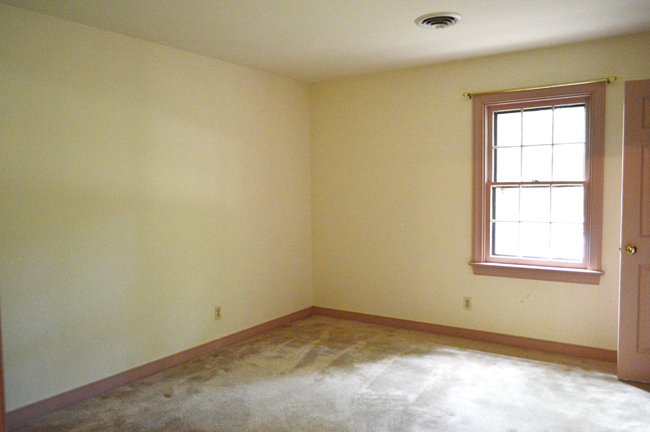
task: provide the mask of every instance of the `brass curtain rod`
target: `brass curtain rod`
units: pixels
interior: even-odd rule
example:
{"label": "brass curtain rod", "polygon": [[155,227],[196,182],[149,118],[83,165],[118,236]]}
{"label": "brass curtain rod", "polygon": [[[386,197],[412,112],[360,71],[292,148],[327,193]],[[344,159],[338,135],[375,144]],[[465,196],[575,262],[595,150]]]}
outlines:
{"label": "brass curtain rod", "polygon": [[463,93],[463,97],[471,98],[476,95],[488,94],[497,93],[505,93],[526,90],[533,90],[550,88],[555,87],[560,87],[573,85],[588,84],[600,82],[605,82],[609,84],[617,80],[617,76],[613,76],[604,78],[587,81],[567,83],[561,84],[522,88],[501,90],[496,91],[482,92],[468,93],[470,92]]}

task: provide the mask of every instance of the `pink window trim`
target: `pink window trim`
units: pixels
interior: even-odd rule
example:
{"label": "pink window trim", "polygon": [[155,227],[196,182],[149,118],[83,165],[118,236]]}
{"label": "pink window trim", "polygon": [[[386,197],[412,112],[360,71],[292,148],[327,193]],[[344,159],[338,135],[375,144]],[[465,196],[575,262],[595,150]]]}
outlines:
{"label": "pink window trim", "polygon": [[[470,263],[475,275],[483,275],[590,284],[598,284],[603,273],[601,267],[603,190],[605,107],[606,83],[595,83],[502,93],[482,94],[473,97],[473,131],[474,137],[473,172],[473,257]],[[561,263],[551,262],[547,265],[540,263],[531,264],[525,260],[513,259],[491,259],[489,251],[489,192],[487,187],[488,175],[488,122],[492,120],[489,114],[499,105],[505,108],[512,104],[540,104],[573,97],[583,98],[587,105],[588,139],[588,147],[586,159],[586,206],[585,223],[586,243],[585,260],[581,268],[575,268],[575,263],[564,267]]]}

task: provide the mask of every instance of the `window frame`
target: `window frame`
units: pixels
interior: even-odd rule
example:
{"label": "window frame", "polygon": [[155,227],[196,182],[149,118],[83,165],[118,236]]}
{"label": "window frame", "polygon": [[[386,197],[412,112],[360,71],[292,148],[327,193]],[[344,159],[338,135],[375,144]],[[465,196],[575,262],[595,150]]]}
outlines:
{"label": "window frame", "polygon": [[[540,280],[592,284],[597,285],[604,273],[601,269],[604,155],[605,107],[606,82],[592,83],[507,92],[481,94],[473,96],[473,253],[471,264],[474,275],[496,276]],[[543,107],[558,103],[565,105],[573,101],[586,106],[585,190],[585,253],[583,263],[566,263],[491,256],[490,249],[491,220],[490,209],[491,158],[489,154],[492,136],[494,113],[511,109]]]}

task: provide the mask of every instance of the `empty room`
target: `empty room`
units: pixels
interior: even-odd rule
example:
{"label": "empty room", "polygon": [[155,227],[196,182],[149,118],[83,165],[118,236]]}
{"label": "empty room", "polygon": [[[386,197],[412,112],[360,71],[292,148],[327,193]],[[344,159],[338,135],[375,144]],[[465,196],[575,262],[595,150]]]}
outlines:
{"label": "empty room", "polygon": [[88,0],[0,0],[0,311],[1,317],[0,432],[109,431],[511,431],[650,431],[650,174],[650,84],[650,0],[514,1]]}

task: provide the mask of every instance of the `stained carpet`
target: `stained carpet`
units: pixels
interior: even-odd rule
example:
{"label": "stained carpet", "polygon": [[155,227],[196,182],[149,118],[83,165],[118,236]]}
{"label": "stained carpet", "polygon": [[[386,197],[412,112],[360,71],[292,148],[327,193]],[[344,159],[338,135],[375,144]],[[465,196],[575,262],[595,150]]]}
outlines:
{"label": "stained carpet", "polygon": [[294,431],[416,431],[547,432],[650,431],[650,386],[628,384],[618,381],[615,375],[615,364],[533,351],[323,317],[310,317],[113,391],[19,426],[14,432],[101,431],[129,432]]}

